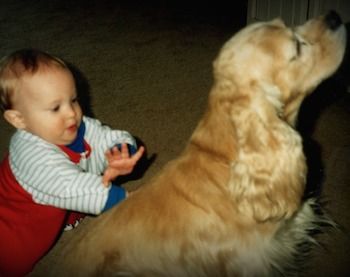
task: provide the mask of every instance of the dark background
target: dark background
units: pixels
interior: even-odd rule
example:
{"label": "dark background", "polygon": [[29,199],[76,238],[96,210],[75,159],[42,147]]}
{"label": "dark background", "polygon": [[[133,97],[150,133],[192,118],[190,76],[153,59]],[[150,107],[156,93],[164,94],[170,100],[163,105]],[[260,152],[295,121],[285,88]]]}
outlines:
{"label": "dark background", "polygon": [[[176,156],[182,150],[204,110],[212,82],[212,62],[225,41],[246,24],[247,1],[154,1],[125,1],[97,0],[79,1],[58,0],[48,1],[0,0],[0,56],[23,47],[36,47],[61,57],[70,63],[75,73],[85,111],[114,128],[127,130],[137,137],[147,148],[148,156],[143,159],[135,175],[124,185],[131,189],[141,185],[160,170],[165,163]],[[304,276],[347,276],[350,250],[349,232],[350,224],[350,180],[348,172],[350,168],[349,92],[347,92],[349,79],[348,63],[345,63],[337,75],[323,83],[304,104],[301,111],[299,129],[303,135],[310,171],[308,189],[320,194],[329,212],[339,224],[340,228],[318,237],[322,246],[316,248],[311,259],[305,263],[310,267],[305,272]],[[32,276],[45,276],[60,248],[75,231],[64,233],[53,250],[38,265]],[[5,153],[11,135],[15,130],[0,119],[0,155]],[[88,218],[81,225],[85,227]]]}

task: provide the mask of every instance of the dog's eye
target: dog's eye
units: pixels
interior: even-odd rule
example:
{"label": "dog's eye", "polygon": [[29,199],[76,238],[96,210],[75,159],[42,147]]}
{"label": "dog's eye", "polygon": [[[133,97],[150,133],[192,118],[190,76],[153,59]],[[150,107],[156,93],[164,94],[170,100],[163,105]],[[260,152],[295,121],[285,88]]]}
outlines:
{"label": "dog's eye", "polygon": [[292,60],[292,61],[297,59],[298,58],[302,55],[302,50],[303,46],[307,45],[308,44],[304,41],[300,39],[296,36],[293,37],[293,42],[295,45],[296,53],[291,60]]}
{"label": "dog's eye", "polygon": [[307,45],[307,43],[298,39],[296,39],[296,44],[297,56],[300,56],[302,53],[302,47]]}
{"label": "dog's eye", "polygon": [[301,54],[301,42],[300,41],[296,39],[296,46],[297,56],[300,56]]}

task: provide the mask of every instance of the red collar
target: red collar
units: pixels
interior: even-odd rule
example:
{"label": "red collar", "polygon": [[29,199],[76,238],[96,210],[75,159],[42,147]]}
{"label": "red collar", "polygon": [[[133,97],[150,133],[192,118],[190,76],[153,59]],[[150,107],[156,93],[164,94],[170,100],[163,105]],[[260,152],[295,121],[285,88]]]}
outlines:
{"label": "red collar", "polygon": [[83,142],[84,144],[85,152],[79,153],[76,152],[70,149],[66,146],[62,145],[57,145],[60,149],[68,155],[70,159],[73,163],[78,164],[83,155],[86,159],[87,158],[90,156],[91,152],[91,148],[89,144],[84,140]]}

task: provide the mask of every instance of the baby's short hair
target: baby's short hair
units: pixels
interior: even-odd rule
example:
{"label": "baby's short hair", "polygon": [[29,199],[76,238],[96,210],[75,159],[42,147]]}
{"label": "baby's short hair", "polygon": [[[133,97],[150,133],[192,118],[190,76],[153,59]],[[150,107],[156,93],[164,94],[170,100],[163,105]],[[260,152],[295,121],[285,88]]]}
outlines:
{"label": "baby's short hair", "polygon": [[34,49],[22,49],[14,52],[4,57],[0,61],[0,109],[3,113],[6,109],[7,110],[12,108],[11,96],[15,93],[18,88],[18,84],[21,78],[26,75],[33,75],[43,66],[60,68],[69,70],[67,65],[64,61],[59,58],[47,53],[40,50]]}

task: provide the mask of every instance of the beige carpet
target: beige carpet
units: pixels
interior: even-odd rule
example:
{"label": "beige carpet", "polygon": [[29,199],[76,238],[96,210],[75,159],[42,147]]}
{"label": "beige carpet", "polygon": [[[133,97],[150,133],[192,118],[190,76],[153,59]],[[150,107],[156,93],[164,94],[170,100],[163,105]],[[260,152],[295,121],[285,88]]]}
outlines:
{"label": "beige carpet", "polygon": [[[87,93],[87,113],[92,114],[113,128],[126,129],[141,140],[147,146],[149,161],[144,159],[135,178],[125,185],[131,187],[139,186],[157,172],[168,161],[181,151],[204,110],[208,93],[212,82],[211,64],[222,44],[236,31],[245,24],[245,1],[232,1],[230,5],[222,1],[215,1],[211,4],[189,5],[184,0],[171,5],[168,1],[86,1],[45,0],[36,1],[0,0],[0,56],[16,49],[26,47],[37,47],[63,57],[75,68],[81,90]],[[350,259],[350,240],[349,236],[350,220],[350,135],[349,117],[350,113],[350,96],[346,91],[344,75],[326,82],[302,109],[300,130],[304,133],[306,150],[310,164],[310,185],[319,185],[330,213],[342,228],[319,237],[322,246],[313,251],[313,258],[305,263],[310,266],[304,276],[347,276]],[[72,231],[64,233],[55,248],[38,264],[32,276],[44,276],[67,238],[75,235]],[[0,119],[0,155],[5,152],[13,129]],[[79,228],[85,228],[88,218]]]}

